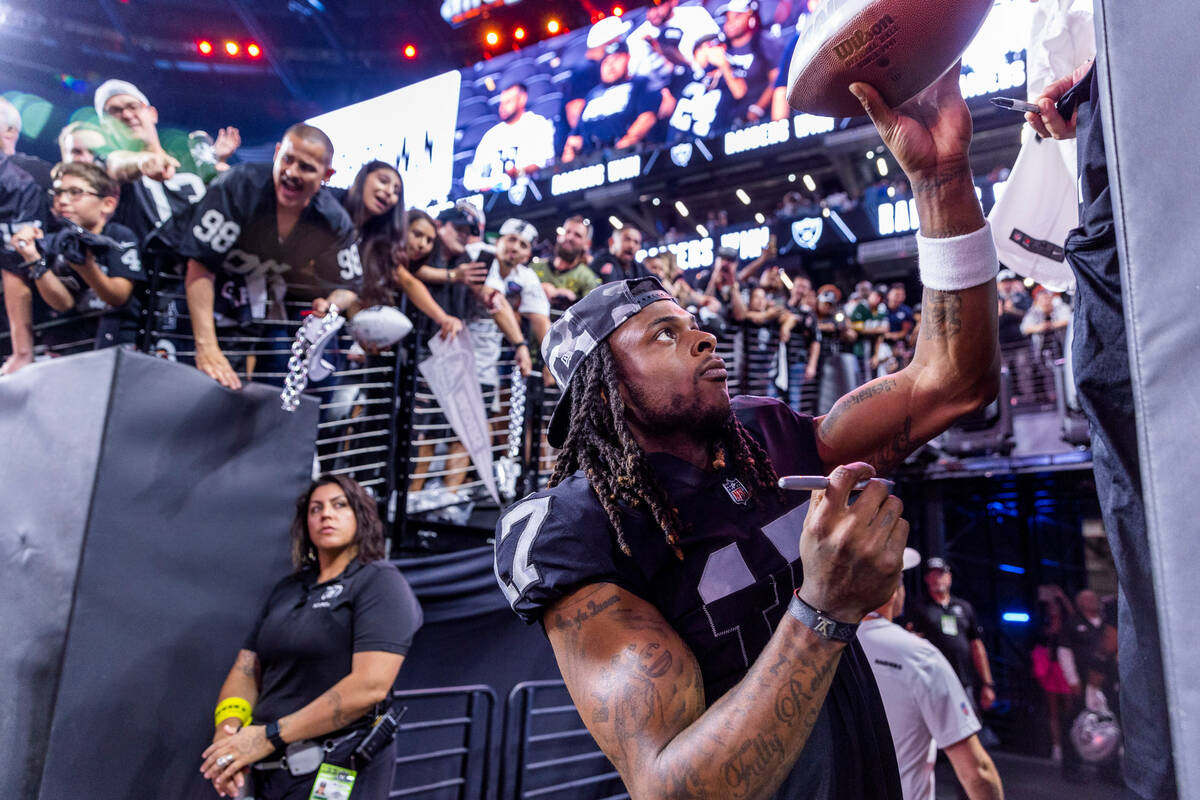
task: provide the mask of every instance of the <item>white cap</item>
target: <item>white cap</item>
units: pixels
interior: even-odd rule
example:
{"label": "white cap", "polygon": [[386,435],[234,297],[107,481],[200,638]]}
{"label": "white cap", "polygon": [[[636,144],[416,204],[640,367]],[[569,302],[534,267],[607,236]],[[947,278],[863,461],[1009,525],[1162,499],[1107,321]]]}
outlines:
{"label": "white cap", "polygon": [[633,25],[621,17],[613,16],[608,16],[599,21],[589,29],[586,44],[587,49],[602,46],[615,39],[625,35]]}
{"label": "white cap", "polygon": [[758,10],[758,4],[757,0],[733,0],[717,10],[717,16],[729,13],[741,13]]}
{"label": "white cap", "polygon": [[96,90],[94,96],[94,107],[98,117],[104,118],[104,108],[108,100],[115,96],[122,95],[129,95],[146,105],[150,105],[149,100],[136,86],[129,82],[117,79],[110,79],[99,86]]}
{"label": "white cap", "polygon": [[916,549],[909,547],[905,547],[903,554],[903,570],[907,570],[917,566],[921,563],[921,555]]}
{"label": "white cap", "polygon": [[499,235],[502,236],[512,234],[524,239],[532,246],[537,237],[537,230],[532,224],[517,218],[510,218],[503,223],[499,230]]}

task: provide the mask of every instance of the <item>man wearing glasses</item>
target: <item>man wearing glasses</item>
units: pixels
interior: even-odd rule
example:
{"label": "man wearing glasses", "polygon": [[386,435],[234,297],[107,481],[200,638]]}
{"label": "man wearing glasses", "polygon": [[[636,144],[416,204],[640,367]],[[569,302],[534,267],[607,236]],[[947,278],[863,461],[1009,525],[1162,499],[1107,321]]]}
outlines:
{"label": "man wearing glasses", "polygon": [[215,164],[198,163],[185,145],[168,150],[159,138],[157,110],[136,86],[126,81],[113,79],[101,84],[94,94],[94,107],[107,136],[118,148],[106,158],[107,173],[121,184],[121,194],[115,220],[133,230],[140,240],[169,218],[185,210],[205,194],[205,185],[220,172],[228,168],[227,162],[241,142],[237,128],[222,128],[213,147]]}

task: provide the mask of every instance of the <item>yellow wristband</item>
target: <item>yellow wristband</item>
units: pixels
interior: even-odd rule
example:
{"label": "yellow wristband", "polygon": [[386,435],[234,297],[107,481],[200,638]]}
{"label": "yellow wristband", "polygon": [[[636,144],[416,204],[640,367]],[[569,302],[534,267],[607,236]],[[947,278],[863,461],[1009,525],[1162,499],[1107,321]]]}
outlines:
{"label": "yellow wristband", "polygon": [[214,713],[214,727],[218,726],[226,719],[235,718],[240,720],[243,726],[249,725],[252,719],[250,702],[240,697],[230,697],[219,702]]}

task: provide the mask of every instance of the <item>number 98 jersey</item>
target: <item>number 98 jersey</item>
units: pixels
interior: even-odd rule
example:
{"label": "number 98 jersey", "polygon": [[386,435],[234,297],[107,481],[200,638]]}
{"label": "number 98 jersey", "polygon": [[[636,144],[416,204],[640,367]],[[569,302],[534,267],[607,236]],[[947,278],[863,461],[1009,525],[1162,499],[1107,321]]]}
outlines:
{"label": "number 98 jersey", "polygon": [[218,318],[241,322],[284,317],[279,303],[284,297],[306,303],[340,288],[360,292],[362,270],[355,241],[356,235],[348,214],[329,191],[322,190],[309,202],[289,236],[281,242],[277,222],[277,204],[271,164],[244,164],[233,167],[211,183],[203,199],[193,206],[183,224],[176,226],[178,255],[198,261],[216,276],[214,309]]}

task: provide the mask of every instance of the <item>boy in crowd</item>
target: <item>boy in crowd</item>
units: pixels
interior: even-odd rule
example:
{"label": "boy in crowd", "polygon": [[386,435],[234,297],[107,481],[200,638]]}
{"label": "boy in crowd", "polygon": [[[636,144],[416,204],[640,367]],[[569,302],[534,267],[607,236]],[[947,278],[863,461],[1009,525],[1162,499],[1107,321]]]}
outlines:
{"label": "boy in crowd", "polygon": [[[46,237],[39,227],[26,227],[12,236],[12,245],[24,262],[24,277],[33,284],[51,319],[102,311],[95,331],[96,349],[117,345],[133,348],[138,333],[140,305],[134,295],[135,285],[146,280],[135,239],[131,230],[111,220],[118,204],[119,185],[97,165],[75,162],[54,167],[55,212],[70,224]],[[92,337],[93,330],[89,320],[57,327],[48,332],[55,342],[64,344]],[[36,243],[41,238],[43,255]]]}

